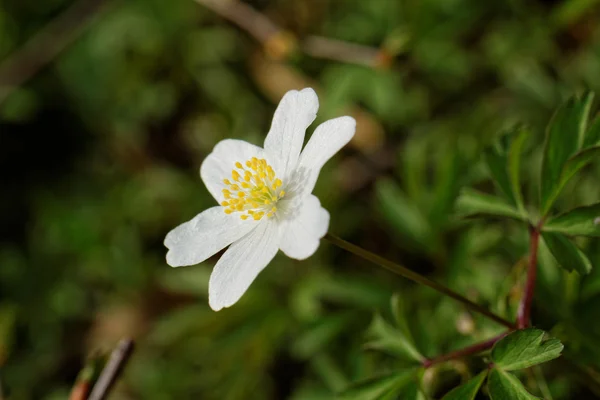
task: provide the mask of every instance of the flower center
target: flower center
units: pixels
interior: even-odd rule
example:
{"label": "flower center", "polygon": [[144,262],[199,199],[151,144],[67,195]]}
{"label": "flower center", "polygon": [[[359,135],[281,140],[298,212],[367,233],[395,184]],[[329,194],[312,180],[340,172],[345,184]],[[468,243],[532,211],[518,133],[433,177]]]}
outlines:
{"label": "flower center", "polygon": [[254,157],[244,163],[236,162],[231,174],[231,179],[224,179],[223,182],[227,187],[222,190],[225,200],[220,204],[225,207],[224,212],[230,214],[237,212],[241,212],[240,219],[245,220],[251,217],[255,220],[261,220],[265,215],[269,218],[273,217],[277,210],[276,204],[286,193],[281,189],[283,182],[277,178],[273,169],[265,160]]}

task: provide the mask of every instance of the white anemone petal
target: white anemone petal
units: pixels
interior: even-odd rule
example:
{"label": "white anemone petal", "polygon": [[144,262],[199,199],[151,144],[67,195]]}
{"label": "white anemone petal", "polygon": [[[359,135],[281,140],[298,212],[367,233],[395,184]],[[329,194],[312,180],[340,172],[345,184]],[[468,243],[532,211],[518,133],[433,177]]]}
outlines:
{"label": "white anemone petal", "polygon": [[312,193],[322,167],[326,162],[351,140],[355,133],[356,121],[351,117],[345,116],[326,121],[317,127],[302,153],[297,167],[287,190],[294,196],[302,197]]}
{"label": "white anemone petal", "polygon": [[261,271],[267,266],[277,253],[280,237],[277,223],[273,220],[263,220],[254,230],[238,241],[232,244],[217,263],[211,275],[209,283],[209,306],[216,311],[232,305],[238,301]]}
{"label": "white anemone petal", "polygon": [[310,257],[318,249],[320,240],[327,233],[330,217],[328,212],[321,205],[317,197],[313,195],[308,195],[302,202],[297,211],[293,212],[288,218],[283,221],[280,227],[282,234],[280,248],[288,257],[300,260]]}
{"label": "white anemone petal", "polygon": [[169,250],[166,257],[168,264],[174,267],[192,265],[202,262],[227,246],[245,235],[258,225],[253,220],[243,221],[237,216],[225,214],[222,207],[217,206],[210,208],[199,214],[191,220],[180,225],[169,232],[164,240],[164,244]]}
{"label": "white anemone petal", "polygon": [[313,89],[307,88],[300,91],[293,90],[286,93],[280,102],[275,112],[273,119],[271,128],[265,140],[264,145],[266,151],[272,158],[275,165],[273,166],[278,176],[285,180],[293,171],[297,164],[304,140],[306,128],[315,120],[319,105],[317,96]]}

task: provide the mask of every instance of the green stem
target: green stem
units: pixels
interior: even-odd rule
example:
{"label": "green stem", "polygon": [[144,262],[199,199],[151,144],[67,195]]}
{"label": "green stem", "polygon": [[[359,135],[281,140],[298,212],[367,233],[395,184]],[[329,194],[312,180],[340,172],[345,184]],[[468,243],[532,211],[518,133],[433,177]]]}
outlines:
{"label": "green stem", "polygon": [[369,251],[348,242],[338,237],[328,233],[324,238],[333,244],[362,258],[406,278],[415,282],[429,287],[461,303],[471,310],[485,316],[498,323],[511,329],[515,327],[513,323],[493,313],[486,308],[479,305],[441,284],[427,278],[405,267],[395,263]]}

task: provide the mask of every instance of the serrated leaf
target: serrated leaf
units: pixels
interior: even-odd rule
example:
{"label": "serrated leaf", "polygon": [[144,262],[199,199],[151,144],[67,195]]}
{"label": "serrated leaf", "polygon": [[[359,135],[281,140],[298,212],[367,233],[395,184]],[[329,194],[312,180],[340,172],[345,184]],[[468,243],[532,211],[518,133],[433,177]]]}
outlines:
{"label": "serrated leaf", "polygon": [[545,331],[538,329],[530,328],[528,329],[515,331],[498,341],[494,346],[491,353],[491,357],[495,366],[506,371],[517,370],[527,368],[559,357],[564,347],[561,342],[557,339],[552,338],[544,340]]}
{"label": "serrated leaf", "polygon": [[574,244],[566,237],[560,233],[542,232],[542,237],[548,248],[558,263],[562,267],[569,271],[575,270],[582,275],[588,274],[592,269],[592,264],[586,255]]}
{"label": "serrated leaf", "polygon": [[546,215],[554,202],[564,187],[573,176],[580,170],[592,161],[600,156],[600,146],[594,146],[581,151],[569,158],[565,164],[561,174],[555,187],[553,192],[549,195],[547,204],[543,209],[543,214]]}
{"label": "serrated leaf", "polygon": [[534,400],[539,398],[529,393],[518,379],[512,374],[495,368],[490,371],[488,381],[488,388],[491,400]]}
{"label": "serrated leaf", "polygon": [[545,215],[551,206],[563,185],[561,178],[567,160],[577,152],[583,145],[587,122],[593,96],[589,91],[581,98],[573,97],[565,104],[560,107],[552,118],[547,130],[542,164],[541,183],[541,209]]}
{"label": "serrated leaf", "polygon": [[555,232],[573,236],[587,236],[596,237],[600,236],[600,203],[587,206],[579,207],[558,215],[549,219],[544,223],[543,230],[546,232]]}
{"label": "serrated leaf", "polygon": [[464,384],[455,388],[445,395],[441,400],[474,400],[474,399],[487,375],[488,371],[485,370]]}
{"label": "serrated leaf", "polygon": [[421,362],[424,358],[415,347],[411,339],[403,332],[395,328],[384,320],[379,314],[376,314],[367,332],[368,336],[372,339],[365,345],[365,348],[379,350],[406,360]]}
{"label": "serrated leaf", "polygon": [[498,216],[511,218],[523,221],[527,221],[526,217],[521,214],[515,207],[502,198],[487,194],[471,189],[463,189],[460,194],[455,205],[456,211],[460,217]]}
{"label": "serrated leaf", "polygon": [[386,398],[392,398],[411,382],[415,374],[415,370],[411,370],[398,373],[389,374],[367,379],[353,384],[335,397],[340,400],[380,400]]}

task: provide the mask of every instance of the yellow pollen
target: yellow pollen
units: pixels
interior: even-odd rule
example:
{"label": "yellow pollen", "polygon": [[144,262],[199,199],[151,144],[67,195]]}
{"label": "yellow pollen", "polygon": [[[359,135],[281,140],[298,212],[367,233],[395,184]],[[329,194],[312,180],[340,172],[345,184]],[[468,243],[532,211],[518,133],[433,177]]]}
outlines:
{"label": "yellow pollen", "polygon": [[276,216],[277,210],[276,203],[284,196],[285,192],[280,190],[283,185],[282,180],[276,177],[276,173],[266,160],[253,157],[245,162],[235,162],[234,167],[231,171],[231,178],[226,178],[222,181],[225,187],[222,191],[225,200],[221,202],[226,214],[239,213],[241,220],[246,220],[251,217],[256,221],[260,220],[264,217],[271,218]]}

